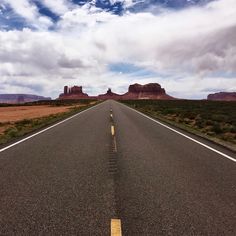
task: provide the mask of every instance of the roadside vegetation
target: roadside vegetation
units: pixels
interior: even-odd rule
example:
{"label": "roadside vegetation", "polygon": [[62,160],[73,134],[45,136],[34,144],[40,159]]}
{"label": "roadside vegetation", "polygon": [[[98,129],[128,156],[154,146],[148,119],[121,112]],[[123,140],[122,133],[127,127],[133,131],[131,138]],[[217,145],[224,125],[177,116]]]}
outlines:
{"label": "roadside vegetation", "polygon": [[82,105],[88,105],[92,103],[97,103],[98,101],[99,100],[85,99],[79,99],[81,100],[75,99],[69,99],[65,100],[43,100],[34,102],[30,102],[21,104],[14,104],[0,103],[0,107],[20,107],[40,105],[58,106],[71,106],[84,104]]}
{"label": "roadside vegetation", "polygon": [[161,120],[185,130],[206,138],[223,145],[235,151],[236,151],[236,102],[212,101],[208,101],[204,100],[200,101],[192,100],[131,100],[122,102],[154,118]]}
{"label": "roadside vegetation", "polygon": [[45,106],[56,107],[60,106],[61,107],[66,107],[65,111],[54,114],[50,114],[42,117],[20,119],[20,112],[19,115],[20,120],[14,121],[16,120],[11,120],[10,116],[8,121],[1,122],[1,116],[0,119],[0,144],[4,144],[7,143],[32,132],[50,125],[71,116],[98,103],[100,101],[92,100],[56,100],[54,101],[45,101],[35,102],[24,104],[18,105],[0,104],[0,108],[3,109],[7,107],[14,107],[16,114],[18,109],[30,109],[31,106]]}

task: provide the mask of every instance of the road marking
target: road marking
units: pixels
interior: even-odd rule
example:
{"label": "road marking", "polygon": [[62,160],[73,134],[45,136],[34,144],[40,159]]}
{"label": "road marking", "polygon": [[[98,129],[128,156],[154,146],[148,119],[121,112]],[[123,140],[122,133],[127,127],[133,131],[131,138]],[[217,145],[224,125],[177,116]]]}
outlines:
{"label": "road marking", "polygon": [[115,134],[115,128],[113,124],[111,127],[111,133],[113,137]]}
{"label": "road marking", "polygon": [[141,115],[147,118],[164,127],[184,137],[204,147],[222,156],[223,156],[228,159],[234,162],[236,162],[236,159],[235,159],[232,157],[211,147],[191,137],[176,130],[175,129],[168,126],[148,116],[134,109],[123,104],[121,105],[123,105],[131,110],[132,110]]}
{"label": "road marking", "polygon": [[113,118],[113,114],[110,114],[110,117]]}
{"label": "road marking", "polygon": [[40,131],[23,139],[21,139],[21,140],[14,143],[1,149],[0,148],[0,153],[15,146],[28,140],[29,139],[33,138],[34,137],[51,129],[59,125],[76,117],[77,116],[81,115],[81,114],[90,110],[102,104],[103,103],[100,103],[96,105],[80,112],[70,117],[55,124]]}
{"label": "road marking", "polygon": [[121,220],[119,219],[111,219],[111,236],[122,236],[121,224]]}

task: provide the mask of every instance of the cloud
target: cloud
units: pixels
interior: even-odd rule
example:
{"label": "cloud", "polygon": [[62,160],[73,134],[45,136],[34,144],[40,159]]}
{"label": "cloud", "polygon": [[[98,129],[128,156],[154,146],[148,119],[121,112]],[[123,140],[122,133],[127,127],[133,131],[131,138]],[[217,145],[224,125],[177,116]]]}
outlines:
{"label": "cloud", "polygon": [[[81,84],[94,94],[101,92],[108,86],[116,88],[114,92],[125,92],[129,84],[135,82],[159,82],[171,94],[179,97],[194,98],[205,97],[207,92],[212,89],[229,91],[236,90],[236,0],[219,0],[200,7],[193,7],[177,11],[162,9],[156,14],[149,12],[129,13],[119,16],[87,4],[81,7],[71,5],[69,1],[59,1],[54,11],[61,15],[60,20],[54,24],[54,31],[47,30],[47,24],[42,24],[38,19],[38,11],[29,1],[8,1],[16,12],[34,24],[40,26],[36,31],[31,29],[0,31],[0,81],[9,86],[22,83],[24,86],[17,90],[15,85],[13,90],[18,91],[28,86],[31,92],[39,88],[38,83],[42,84],[40,91],[47,96],[51,95],[55,97],[64,85]],[[141,76],[134,73],[121,74],[115,71],[110,71],[111,65],[125,65],[145,71],[150,71],[150,75]],[[54,1],[44,1],[44,4],[52,10],[54,7]],[[18,5],[23,4],[25,11]],[[221,75],[230,73],[230,77]],[[34,83],[38,85],[32,87]]]}
{"label": "cloud", "polygon": [[236,79],[236,75],[233,79],[222,77],[207,77],[207,76],[202,78],[198,76],[194,77],[195,76],[190,76],[183,78],[179,78],[177,79],[172,77],[162,81],[164,82],[161,84],[166,88],[168,88],[167,92],[172,95],[176,97],[182,98],[186,98],[203,99],[207,97],[207,95],[213,92],[217,92],[222,91],[229,92],[236,91],[236,85],[235,81]]}
{"label": "cloud", "polygon": [[110,0],[110,4],[112,4],[112,5],[120,2],[123,3],[124,7],[127,8],[131,7],[140,2],[143,2],[143,0]]}
{"label": "cloud", "polygon": [[[216,70],[220,68],[226,68],[235,71],[234,63],[229,63],[225,66],[225,60],[232,60],[232,52],[236,45],[234,38],[229,36],[234,28],[236,21],[236,1],[226,1],[210,4],[205,8],[196,8],[175,12],[168,12],[157,16],[147,13],[130,14],[123,17],[118,17],[104,25],[91,32],[89,36],[85,35],[86,38],[92,38],[97,44],[103,44],[106,49],[102,54],[109,61],[124,59],[130,63],[134,62],[139,65],[148,66],[155,70],[167,71],[172,70],[179,72],[186,71],[198,73],[209,70]],[[206,69],[202,66],[210,56],[212,65],[206,66]],[[222,56],[219,55],[219,50],[221,50]],[[222,8],[222,2],[226,3]]]}
{"label": "cloud", "polygon": [[63,0],[42,0],[41,2],[53,12],[59,14],[57,15],[62,15],[69,11],[74,7],[75,7],[72,3],[71,1]]}
{"label": "cloud", "polygon": [[88,4],[87,4],[80,8],[76,8],[71,11],[67,12],[62,16],[61,15],[61,19],[57,24],[57,30],[60,32],[65,32],[69,33],[72,32],[76,34],[86,31],[87,32],[91,30],[96,30],[97,27],[102,24],[109,22],[118,17],[118,16],[114,15],[109,12],[107,12],[95,7]]}
{"label": "cloud", "polygon": [[5,4],[11,7],[16,14],[20,16],[24,19],[32,26],[38,29],[45,29],[49,28],[53,24],[51,20],[48,17],[40,15],[38,11],[38,9],[35,4],[32,3],[32,1],[26,0],[1,0],[3,6],[5,7],[4,3]]}

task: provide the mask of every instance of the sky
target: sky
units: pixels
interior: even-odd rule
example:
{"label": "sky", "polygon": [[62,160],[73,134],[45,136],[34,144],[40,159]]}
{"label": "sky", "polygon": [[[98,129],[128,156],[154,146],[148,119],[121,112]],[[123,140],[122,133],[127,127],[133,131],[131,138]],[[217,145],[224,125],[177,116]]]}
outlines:
{"label": "sky", "polygon": [[90,95],[95,95],[106,92],[107,88],[111,87],[113,92],[120,93],[126,92],[130,84],[137,83],[144,84],[152,82],[158,83],[165,88],[168,94],[178,98],[199,99],[206,98],[207,94],[223,91],[229,92],[236,91],[236,0],[89,0],[0,0],[0,94],[7,93],[25,93],[49,96],[56,98],[63,90],[64,85],[82,85],[84,91]]}

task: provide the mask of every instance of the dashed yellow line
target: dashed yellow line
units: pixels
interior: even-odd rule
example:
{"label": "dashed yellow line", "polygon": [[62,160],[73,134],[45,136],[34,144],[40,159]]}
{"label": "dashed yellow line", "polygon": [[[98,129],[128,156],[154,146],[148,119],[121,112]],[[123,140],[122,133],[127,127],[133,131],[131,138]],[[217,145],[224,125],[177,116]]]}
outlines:
{"label": "dashed yellow line", "polygon": [[111,236],[122,236],[121,224],[121,220],[119,219],[111,219]]}
{"label": "dashed yellow line", "polygon": [[[121,224],[121,220],[119,219],[111,219],[111,236],[122,236]],[[117,149],[116,144],[115,133],[115,129],[114,125],[111,125],[111,135],[113,136],[114,146],[114,150],[116,153]],[[110,116],[112,120],[113,118],[112,109],[110,109]]]}
{"label": "dashed yellow line", "polygon": [[111,127],[111,133],[113,137],[115,134],[115,128],[113,124]]}

